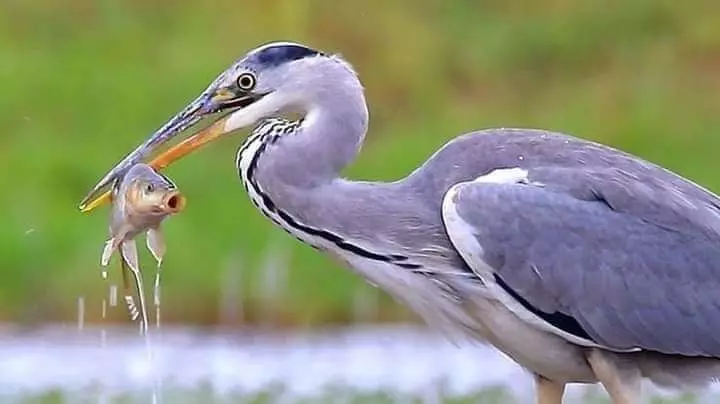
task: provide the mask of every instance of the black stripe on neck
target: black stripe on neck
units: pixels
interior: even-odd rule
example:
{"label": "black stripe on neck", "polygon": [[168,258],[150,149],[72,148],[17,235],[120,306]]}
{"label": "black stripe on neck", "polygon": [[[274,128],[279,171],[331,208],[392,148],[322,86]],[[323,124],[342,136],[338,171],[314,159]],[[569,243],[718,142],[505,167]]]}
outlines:
{"label": "black stripe on neck", "polygon": [[[336,245],[337,247],[368,259],[391,263],[404,268],[411,269],[420,269],[422,265],[404,262],[408,260],[407,256],[392,254],[382,254],[373,252],[356,245],[329,231],[315,228],[298,222],[289,214],[278,207],[267,194],[265,194],[256,182],[255,175],[259,158],[265,151],[269,140],[273,138],[272,135],[274,128],[270,127],[268,131],[261,133],[250,139],[243,145],[239,151],[240,157],[247,150],[252,143],[256,142],[260,143],[248,166],[246,177],[247,182],[260,197],[265,208],[270,212],[275,213],[284,221],[286,225],[307,234],[324,239]],[[241,169],[238,164],[239,171]]]}

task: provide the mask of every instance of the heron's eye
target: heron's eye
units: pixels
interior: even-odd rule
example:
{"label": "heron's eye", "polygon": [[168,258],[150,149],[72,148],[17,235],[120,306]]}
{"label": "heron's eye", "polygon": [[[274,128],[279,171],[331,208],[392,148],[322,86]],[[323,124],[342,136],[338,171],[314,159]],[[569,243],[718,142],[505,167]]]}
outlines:
{"label": "heron's eye", "polygon": [[256,79],[254,75],[250,73],[243,73],[239,75],[236,81],[239,88],[244,91],[250,91],[255,87],[256,83]]}

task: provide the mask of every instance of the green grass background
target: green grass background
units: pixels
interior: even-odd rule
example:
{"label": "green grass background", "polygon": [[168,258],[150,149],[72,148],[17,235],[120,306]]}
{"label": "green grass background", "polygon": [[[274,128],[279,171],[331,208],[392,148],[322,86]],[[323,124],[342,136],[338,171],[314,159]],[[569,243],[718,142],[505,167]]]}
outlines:
{"label": "green grass background", "polygon": [[[345,174],[362,179],[395,179],[408,173],[441,145],[462,132],[491,127],[538,127],[570,133],[616,146],[663,165],[710,188],[720,190],[718,151],[720,144],[720,3],[714,1],[626,0],[620,1],[530,0],[514,1],[424,0],[305,1],[73,0],[2,0],[0,18],[0,320],[27,323],[75,320],[78,296],[85,296],[87,321],[99,319],[99,302],[108,290],[100,276],[99,255],[106,236],[107,207],[90,214],[79,214],[76,204],[107,169],[201,91],[223,69],[249,49],[270,40],[294,40],[344,55],[357,69],[366,88],[371,116],[370,133],[361,157]],[[236,305],[244,314],[230,323],[255,323],[271,315],[279,325],[305,326],[351,321],[355,296],[360,292],[378,298],[377,321],[408,319],[409,313],[328,258],[299,243],[271,225],[250,205],[235,174],[234,155],[245,133],[222,140],[167,170],[189,198],[186,212],[164,223],[168,243],[163,294],[165,321],[212,325],[222,323],[223,286],[236,276],[242,291]],[[289,253],[287,279],[274,305],[263,301],[264,257],[273,245]],[[125,321],[124,311],[117,309],[113,319]]]}

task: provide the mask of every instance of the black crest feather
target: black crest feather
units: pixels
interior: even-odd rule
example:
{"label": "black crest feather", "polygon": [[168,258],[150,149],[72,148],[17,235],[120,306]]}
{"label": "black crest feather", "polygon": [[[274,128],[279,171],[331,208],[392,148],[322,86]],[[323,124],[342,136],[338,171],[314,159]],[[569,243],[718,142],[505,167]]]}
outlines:
{"label": "black crest feather", "polygon": [[279,43],[277,44],[271,44],[259,49],[252,54],[249,58],[252,62],[265,67],[273,67],[297,60],[312,56],[322,55],[323,53],[314,49],[298,44],[291,44]]}

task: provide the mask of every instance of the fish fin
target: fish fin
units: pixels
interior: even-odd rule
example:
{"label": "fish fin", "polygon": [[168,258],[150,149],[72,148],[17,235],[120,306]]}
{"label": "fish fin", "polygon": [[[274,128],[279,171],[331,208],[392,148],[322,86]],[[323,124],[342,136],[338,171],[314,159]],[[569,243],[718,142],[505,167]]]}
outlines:
{"label": "fish fin", "polygon": [[131,321],[136,321],[140,315],[140,313],[136,305],[132,296],[128,294],[124,296],[126,304],[130,317]]}
{"label": "fish fin", "polygon": [[125,261],[131,271],[139,273],[140,269],[139,270],[138,256],[136,244],[135,240],[127,240],[122,243],[120,247],[122,257]]}
{"label": "fish fin", "polygon": [[124,298],[131,320],[134,321],[138,318],[139,314],[137,307],[134,300],[130,286],[128,277],[128,273],[132,271],[127,262],[124,255],[121,252],[121,266],[123,279],[124,293]]}
{"label": "fish fin", "polygon": [[153,289],[153,301],[156,308],[156,323],[159,328],[160,316],[160,281],[162,260],[166,250],[166,246],[164,237],[159,227],[148,229],[146,236],[146,240],[148,248],[156,260],[157,265]]}
{"label": "fish fin", "polygon": [[123,281],[123,287],[125,295],[128,295],[130,292],[130,287],[128,275],[131,271],[131,270],[125,259],[124,255],[121,252],[121,260],[120,258],[121,264],[121,269]]}
{"label": "fish fin", "polygon": [[165,241],[163,235],[159,228],[151,228],[147,230],[146,235],[146,241],[147,247],[155,259],[158,266],[160,266],[164,255],[166,250],[166,246]]}
{"label": "fish fin", "polygon": [[101,266],[107,266],[114,251],[117,247],[116,237],[113,237],[105,242],[102,254],[101,261]]}
{"label": "fish fin", "polygon": [[139,302],[139,308],[136,304],[126,284],[126,292],[125,296],[126,304],[130,313],[131,319],[134,321],[140,318],[140,330],[143,335],[148,329],[147,311],[144,298],[144,289],[142,284],[142,280],[138,263],[137,250],[136,244],[134,240],[130,240],[122,243],[121,248],[121,254],[125,267],[124,272],[128,270],[133,274]]}

